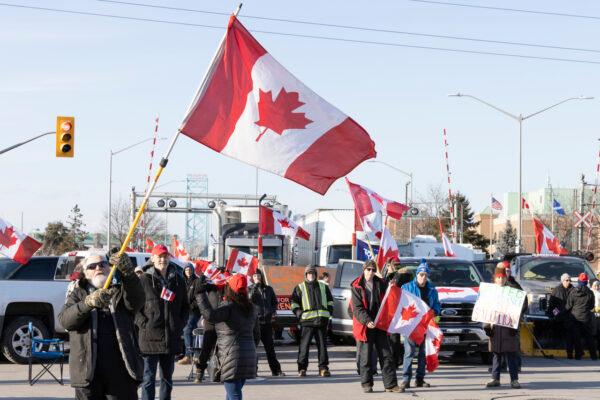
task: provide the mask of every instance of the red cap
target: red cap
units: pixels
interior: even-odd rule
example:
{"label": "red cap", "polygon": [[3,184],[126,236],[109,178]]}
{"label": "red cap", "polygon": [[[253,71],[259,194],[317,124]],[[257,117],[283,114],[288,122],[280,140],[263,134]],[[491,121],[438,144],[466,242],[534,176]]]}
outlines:
{"label": "red cap", "polygon": [[169,252],[166,246],[162,244],[158,244],[153,247],[151,254],[154,255],[159,256],[165,254],[169,254]]}
{"label": "red cap", "polygon": [[247,289],[247,278],[245,275],[239,274],[235,274],[228,279],[228,284],[234,292],[239,293],[242,291],[246,291]]}
{"label": "red cap", "polygon": [[578,277],[578,281],[587,282],[588,280],[588,278],[587,274],[582,272]]}

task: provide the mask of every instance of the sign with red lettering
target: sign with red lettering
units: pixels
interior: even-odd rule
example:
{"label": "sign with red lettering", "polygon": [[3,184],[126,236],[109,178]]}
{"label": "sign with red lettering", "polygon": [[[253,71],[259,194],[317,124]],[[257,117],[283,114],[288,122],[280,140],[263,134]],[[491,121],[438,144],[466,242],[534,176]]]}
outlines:
{"label": "sign with red lettering", "polygon": [[518,329],[520,317],[526,294],[524,291],[506,286],[501,286],[489,283],[481,283],[479,289],[479,296],[474,307],[472,315],[472,320],[478,322],[487,323]]}
{"label": "sign with red lettering", "polygon": [[279,296],[278,294],[277,299],[277,310],[279,311],[283,311],[287,310],[291,311],[291,296]]}

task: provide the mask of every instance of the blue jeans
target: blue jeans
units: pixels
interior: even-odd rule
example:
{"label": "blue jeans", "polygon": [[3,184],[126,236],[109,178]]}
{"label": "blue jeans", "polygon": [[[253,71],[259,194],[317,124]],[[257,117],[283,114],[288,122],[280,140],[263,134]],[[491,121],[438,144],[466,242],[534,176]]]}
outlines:
{"label": "blue jeans", "polygon": [[424,380],[426,363],[425,354],[425,341],[418,345],[407,337],[403,337],[404,341],[403,375],[402,382],[409,384],[412,377],[412,360],[416,355],[418,358],[417,363],[416,380],[420,381]]}
{"label": "blue jeans", "polygon": [[245,379],[238,379],[234,380],[230,380],[224,381],[224,385],[226,392],[226,400],[242,400],[242,389],[245,383]]}
{"label": "blue jeans", "polygon": [[161,377],[160,388],[160,400],[171,400],[172,382],[172,377],[174,369],[174,354],[161,354],[159,355],[151,355],[143,357],[144,365],[144,370],[142,388],[142,400],[154,400],[155,396],[155,390],[157,366],[160,365],[160,373]]}
{"label": "blue jeans", "polygon": [[192,352],[190,349],[193,345],[193,331],[197,326],[198,322],[200,319],[200,314],[195,311],[190,312],[186,326],[184,327],[183,334],[184,339],[186,356],[191,357],[193,356]]}

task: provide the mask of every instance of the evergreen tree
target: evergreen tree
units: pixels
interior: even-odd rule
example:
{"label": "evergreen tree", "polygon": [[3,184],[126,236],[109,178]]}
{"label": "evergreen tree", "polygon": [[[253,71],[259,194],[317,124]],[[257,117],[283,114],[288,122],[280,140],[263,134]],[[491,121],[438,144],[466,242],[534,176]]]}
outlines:
{"label": "evergreen tree", "polygon": [[[463,234],[463,242],[472,244],[476,248],[480,249],[487,252],[487,246],[489,245],[489,241],[482,234],[478,233],[476,229],[480,223],[474,220],[474,213],[471,208],[468,199],[461,192],[456,192],[454,195],[454,205],[456,208],[455,212],[457,216],[455,223],[457,225],[459,233],[462,224]],[[449,232],[450,226],[450,208],[449,206],[442,211],[443,216],[442,220],[445,232]],[[462,212],[462,219],[461,216],[461,210]]]}
{"label": "evergreen tree", "polygon": [[77,204],[71,209],[68,219],[68,226],[70,233],[73,246],[72,250],[84,250],[84,242],[86,238],[88,233],[82,229],[85,225],[82,219],[83,215],[80,209]]}
{"label": "evergreen tree", "polygon": [[54,222],[48,223],[42,236],[43,241],[43,245],[41,250],[41,254],[46,255],[59,255],[74,250],[74,246],[73,237],[70,229],[61,222]]}
{"label": "evergreen tree", "polygon": [[499,238],[497,245],[497,249],[501,254],[505,255],[511,253],[515,251],[515,245],[517,237],[517,232],[515,228],[514,229],[511,223],[508,219],[504,230],[500,233]]}

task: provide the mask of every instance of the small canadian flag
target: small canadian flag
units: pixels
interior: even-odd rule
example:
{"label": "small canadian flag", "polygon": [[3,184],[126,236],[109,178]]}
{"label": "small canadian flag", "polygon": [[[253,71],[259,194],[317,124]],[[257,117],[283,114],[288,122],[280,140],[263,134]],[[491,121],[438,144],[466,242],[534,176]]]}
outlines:
{"label": "small canadian flag", "polygon": [[251,277],[258,268],[258,259],[252,255],[242,252],[237,249],[232,249],[226,267],[226,271],[232,274],[238,273]]}
{"label": "small canadian flag", "polygon": [[37,250],[43,245],[27,235],[16,230],[12,224],[0,218],[0,253],[8,257],[21,264],[26,264]]}
{"label": "small canadian flag", "polygon": [[164,286],[161,292],[161,299],[168,301],[166,302],[171,302],[173,301],[175,297],[175,293],[167,288],[165,287]]}

